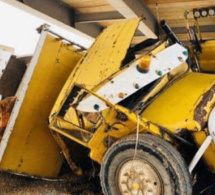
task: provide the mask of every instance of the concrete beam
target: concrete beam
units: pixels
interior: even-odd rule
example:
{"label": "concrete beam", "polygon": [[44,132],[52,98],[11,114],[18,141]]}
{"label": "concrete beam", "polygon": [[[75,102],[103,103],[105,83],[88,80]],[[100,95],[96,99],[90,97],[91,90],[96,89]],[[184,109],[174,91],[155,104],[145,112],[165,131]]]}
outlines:
{"label": "concrete beam", "polygon": [[62,22],[70,26],[74,26],[75,13],[74,10],[65,4],[58,0],[22,0],[22,2],[30,7],[39,11],[45,14]]}
{"label": "concrete beam", "polygon": [[80,24],[75,24],[76,17],[75,14],[75,10],[71,8],[71,7],[59,0],[23,0],[24,3],[30,7],[31,7],[37,10],[66,24],[70,26],[74,27],[80,31],[89,35],[95,38],[96,37],[101,33],[101,29],[99,25],[97,24],[88,24],[84,25]]}
{"label": "concrete beam", "polygon": [[75,17],[75,27],[79,30],[95,38],[96,37],[101,33],[102,29],[102,27],[97,23],[99,22],[110,21],[124,18],[119,12],[115,11],[113,12],[102,12],[96,13],[80,14],[76,14]]}
{"label": "concrete beam", "polygon": [[111,5],[122,15],[126,18],[132,18],[139,17],[143,17],[143,20],[141,21],[138,29],[147,37],[150,38],[157,38],[157,35],[158,25],[157,21],[151,12],[148,8],[143,2],[142,0],[107,0],[107,2]]}
{"label": "concrete beam", "polygon": [[95,23],[75,23],[75,28],[82,32],[87,34],[92,37],[96,38],[102,31],[102,27],[99,24]]}
{"label": "concrete beam", "polygon": [[117,11],[113,11],[111,12],[101,12],[93,13],[81,14],[77,14],[75,17],[75,22],[78,23],[90,23],[103,22],[107,21],[120,20],[125,18],[124,16]]}

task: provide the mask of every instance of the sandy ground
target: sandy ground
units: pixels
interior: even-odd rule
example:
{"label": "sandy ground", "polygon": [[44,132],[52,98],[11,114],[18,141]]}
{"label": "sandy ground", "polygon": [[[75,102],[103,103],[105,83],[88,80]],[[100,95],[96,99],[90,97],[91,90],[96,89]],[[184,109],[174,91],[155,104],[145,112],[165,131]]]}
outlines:
{"label": "sandy ground", "polygon": [[62,179],[50,181],[46,181],[38,179],[34,179],[15,175],[3,172],[0,172],[0,195],[102,195],[99,184],[97,179],[92,181],[91,179],[87,178],[78,179],[76,178],[72,178],[68,175]]}

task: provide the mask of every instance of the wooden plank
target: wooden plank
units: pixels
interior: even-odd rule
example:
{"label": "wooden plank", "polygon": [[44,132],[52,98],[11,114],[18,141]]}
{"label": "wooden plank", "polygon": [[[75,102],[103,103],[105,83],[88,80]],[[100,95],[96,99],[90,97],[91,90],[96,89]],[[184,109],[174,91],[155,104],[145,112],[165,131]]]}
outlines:
{"label": "wooden plank", "polygon": [[[187,10],[191,10],[194,8],[201,8],[203,7],[214,6],[214,0],[159,0],[141,0],[144,2],[143,3],[147,4],[151,11],[156,17],[157,15],[156,2],[158,2],[158,9],[159,19],[162,20],[166,20],[168,24],[171,28],[184,27],[185,29],[186,23],[186,22],[184,18],[184,12]],[[76,7],[78,12],[85,13],[91,13],[106,12],[116,10],[110,5],[108,5],[106,0],[81,0],[83,1],[77,0],[62,0],[75,7]],[[210,17],[212,18],[205,18],[199,19],[199,22],[200,26],[215,25],[215,17]],[[116,20],[110,20],[98,22],[102,27],[106,27],[111,24],[117,21],[120,21],[120,19]],[[191,12],[188,16],[190,25],[193,26],[194,22],[193,16]],[[213,37],[213,33],[207,33],[203,35],[208,39],[212,37]],[[133,41],[135,45],[141,38],[136,36]],[[186,34],[179,34],[179,36],[183,39],[181,40],[186,40]],[[142,38],[143,39],[144,35]]]}
{"label": "wooden plank", "polygon": [[[186,25],[186,21],[184,20],[167,20],[168,25],[173,28],[176,27],[185,27]],[[210,18],[206,18],[199,20],[199,22],[200,26],[204,26],[215,25],[215,20]],[[189,22],[190,26],[193,26],[194,23],[194,19],[189,19]]]}
{"label": "wooden plank", "polygon": [[134,36],[131,43],[133,45],[137,44],[147,39],[147,37],[145,36]]}
{"label": "wooden plank", "polygon": [[[215,33],[213,32],[203,32],[202,34],[203,40],[206,40],[215,39]],[[147,37],[143,36],[135,36],[132,41],[132,44],[136,44],[142,41],[147,39]],[[186,33],[182,33],[184,34],[176,34],[176,35],[179,39],[181,41],[189,41]]]}
{"label": "wooden plank", "polygon": [[[182,3],[193,1],[191,0],[143,0],[147,5],[154,4],[156,4],[158,1],[158,4],[173,3],[183,2]],[[198,1],[203,1],[201,0],[195,0]]]}
{"label": "wooden plank", "polygon": [[[184,14],[185,11],[183,10],[167,11],[166,10],[162,12],[159,12],[159,17],[161,20],[166,19],[164,20],[172,19],[170,20],[177,19],[183,20],[185,19]],[[193,18],[193,14],[191,12],[189,15],[188,13],[188,18],[192,19]],[[152,13],[155,15],[157,15],[156,10],[152,10]]]}
{"label": "wooden plank", "polygon": [[[158,11],[157,11],[155,3],[154,4],[150,1],[151,2],[147,1],[149,7],[154,15],[159,16],[160,20],[166,20],[168,23],[170,27],[182,27],[186,25],[184,17],[184,12],[187,10],[191,10],[194,8],[199,8],[203,7],[214,6],[214,0],[208,0],[204,1],[200,0],[196,1],[178,0],[175,1],[171,0],[164,1],[160,0],[162,1],[158,1]],[[206,18],[200,19],[200,24],[201,26],[210,25],[214,25],[215,21],[214,17],[210,17],[212,18]],[[193,25],[194,22],[192,13],[191,12],[188,16],[190,24]]]}
{"label": "wooden plank", "polygon": [[[178,9],[185,10],[189,10],[189,9],[205,7],[210,6],[214,6],[214,0],[207,0],[203,1],[197,1],[181,2],[175,2],[175,1],[172,3],[168,3],[158,4],[158,8],[159,10],[162,9],[166,9],[166,11],[168,11],[172,9],[173,11]],[[151,9],[156,8],[156,4],[150,4],[147,6]]]}
{"label": "wooden plank", "polygon": [[80,0],[82,1],[78,0],[61,0],[64,2],[74,8],[89,7],[93,7],[107,5],[109,4],[104,0]]}
{"label": "wooden plank", "polygon": [[119,20],[115,20],[103,21],[97,23],[104,28],[105,28],[110,25],[114,23],[115,22],[120,21],[120,18]]}
{"label": "wooden plank", "polygon": [[[213,32],[205,32],[203,33],[202,34],[203,40],[206,40],[215,39],[215,33]],[[188,41],[187,34],[176,34],[176,35],[179,39],[181,41]]]}
{"label": "wooden plank", "polygon": [[115,11],[115,9],[109,4],[108,4],[106,0],[80,0],[82,1],[74,0],[62,0],[62,1],[70,6],[75,9],[77,13],[91,13],[104,12]]}
{"label": "wooden plank", "polygon": [[75,9],[77,10],[77,13],[94,13],[103,12],[116,11],[111,5],[107,4],[108,5],[104,5],[89,7],[83,7]]}

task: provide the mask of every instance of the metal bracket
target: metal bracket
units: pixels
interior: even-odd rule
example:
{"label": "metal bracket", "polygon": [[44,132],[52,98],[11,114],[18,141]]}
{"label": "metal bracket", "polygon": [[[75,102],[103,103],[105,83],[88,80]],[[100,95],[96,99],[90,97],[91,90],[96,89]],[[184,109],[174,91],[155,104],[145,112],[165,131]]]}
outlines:
{"label": "metal bracket", "polygon": [[52,34],[57,37],[58,37],[63,40],[65,40],[65,41],[70,43],[72,45],[76,46],[82,50],[84,50],[84,51],[88,49],[78,44],[73,42],[66,38],[51,30],[51,26],[50,25],[45,23],[45,24],[42,25],[36,29],[38,33],[42,34],[41,33],[42,31],[46,31]]}
{"label": "metal bracket", "polygon": [[41,34],[42,31],[49,31],[50,27],[50,25],[49,25],[45,23],[45,24],[42,25],[36,29],[37,31],[37,32]]}
{"label": "metal bracket", "polygon": [[212,140],[212,138],[210,135],[208,136],[207,137],[197,152],[191,162],[189,166],[189,172],[191,173],[195,167],[197,163],[198,163],[200,159],[203,155],[209,146]]}
{"label": "metal bracket", "polygon": [[200,159],[203,155],[213,140],[213,143],[215,143],[215,119],[214,121],[215,117],[215,108],[213,108],[211,112],[208,120],[208,124],[209,134],[199,149],[192,160],[189,166],[189,172],[191,173]]}

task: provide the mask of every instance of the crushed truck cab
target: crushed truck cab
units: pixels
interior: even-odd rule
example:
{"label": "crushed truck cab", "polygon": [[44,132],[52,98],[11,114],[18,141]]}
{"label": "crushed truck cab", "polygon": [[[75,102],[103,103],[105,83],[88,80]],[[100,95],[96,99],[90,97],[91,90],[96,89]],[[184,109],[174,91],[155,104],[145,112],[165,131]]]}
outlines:
{"label": "crushed truck cab", "polygon": [[[192,194],[192,187],[190,174],[203,153],[206,164],[210,167],[213,173],[215,169],[215,157],[214,142],[208,142],[208,146],[201,155],[194,156],[189,169],[184,159],[177,148],[184,145],[193,145],[182,136],[187,133],[192,137],[192,141],[198,148],[203,144],[209,134],[207,128],[209,115],[215,104],[214,88],[215,84],[215,75],[211,74],[196,73],[191,70],[188,61],[188,50],[177,43],[171,44],[167,41],[162,43],[157,40],[147,40],[141,44],[143,49],[149,46],[151,49],[141,56],[137,57],[132,52],[136,46],[130,46],[131,41],[138,26],[140,19],[131,19],[111,25],[97,38],[95,42],[78,63],[70,75],[56,101],[49,118],[49,125],[59,145],[73,170],[80,174],[81,170],[77,167],[68,151],[68,146],[62,136],[80,144],[90,149],[90,158],[101,164],[100,179],[104,194],[123,194],[127,192],[134,193],[140,190],[144,195],[147,191],[156,194]],[[154,180],[152,184],[145,182]],[[128,179],[133,177],[137,179]]]}

